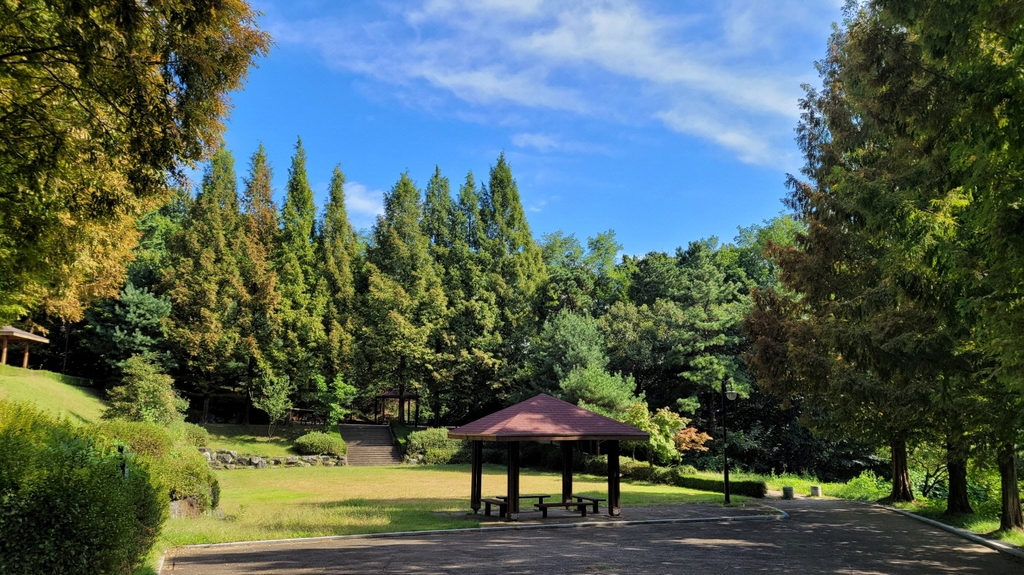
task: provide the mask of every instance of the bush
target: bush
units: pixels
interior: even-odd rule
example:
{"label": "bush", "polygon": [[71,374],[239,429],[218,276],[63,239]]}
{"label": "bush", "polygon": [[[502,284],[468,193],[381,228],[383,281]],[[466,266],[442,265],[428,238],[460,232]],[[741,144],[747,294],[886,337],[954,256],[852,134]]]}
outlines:
{"label": "bush", "polygon": [[[98,432],[110,440],[122,443],[139,459],[148,464],[151,470],[166,490],[171,500],[194,498],[202,512],[216,508],[219,490],[216,477],[210,468],[204,456],[198,451],[193,443],[195,436],[184,430],[176,442],[168,430],[151,423],[119,420],[109,420],[97,425]],[[172,426],[171,431],[189,429]]]}
{"label": "bush", "polygon": [[307,455],[327,455],[342,456],[347,453],[347,447],[344,441],[341,437],[327,433],[321,432],[310,432],[298,438],[294,442],[294,447],[300,454]]}
{"label": "bush", "polygon": [[191,445],[197,448],[205,447],[210,443],[211,436],[208,430],[196,424],[184,422],[177,422],[170,425],[168,429],[172,437],[175,441]]}
{"label": "bush", "polygon": [[50,416],[33,407],[0,400],[0,502],[0,572],[8,574],[63,573],[125,573],[140,565],[150,550],[167,515],[167,495],[153,483],[145,465],[138,460],[120,455],[114,445],[105,442],[87,429]]}
{"label": "bush", "polygon": [[188,402],[181,398],[174,389],[172,378],[162,372],[153,360],[143,355],[134,355],[120,364],[124,372],[123,384],[108,390],[109,408],[102,414],[104,419],[118,418],[133,421],[141,421],[166,425],[172,422],[183,420],[183,415],[188,406]]}
{"label": "bush", "polygon": [[844,485],[834,488],[835,492],[827,494],[844,499],[865,500],[876,500],[886,497],[891,492],[891,484],[888,482],[878,477],[871,471],[864,471],[857,477],[851,480]]}
{"label": "bush", "polygon": [[447,428],[427,428],[429,429],[414,432],[409,434],[406,451],[408,455],[413,457],[422,456],[424,463],[433,464],[465,463],[470,461],[471,454],[465,441],[449,439]]}
{"label": "bush", "polygon": [[[713,479],[683,475],[676,472],[674,482],[676,486],[711,492],[724,493],[724,479]],[[730,493],[757,498],[764,498],[767,494],[767,486],[764,481],[744,480],[730,480]]]}

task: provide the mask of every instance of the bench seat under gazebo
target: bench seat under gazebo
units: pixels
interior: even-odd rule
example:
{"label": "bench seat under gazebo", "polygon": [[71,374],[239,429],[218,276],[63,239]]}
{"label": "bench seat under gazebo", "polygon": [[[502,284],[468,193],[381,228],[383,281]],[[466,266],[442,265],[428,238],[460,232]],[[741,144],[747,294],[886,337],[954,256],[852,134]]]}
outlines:
{"label": "bench seat under gazebo", "polygon": [[[603,451],[608,457],[608,491],[607,504],[609,515],[619,516],[621,506],[619,464],[619,442],[626,440],[647,441],[649,434],[636,428],[547,395],[542,394],[449,431],[449,438],[470,441],[472,446],[471,508],[475,514],[480,510],[482,498],[482,441],[507,442],[508,456],[507,503],[504,507],[506,520],[517,521],[519,514],[519,501],[520,441],[548,441],[560,443],[562,456],[562,484],[561,503],[579,509],[579,499],[573,495],[572,449],[575,442],[582,441],[603,442]],[[556,502],[546,506],[561,506]]]}

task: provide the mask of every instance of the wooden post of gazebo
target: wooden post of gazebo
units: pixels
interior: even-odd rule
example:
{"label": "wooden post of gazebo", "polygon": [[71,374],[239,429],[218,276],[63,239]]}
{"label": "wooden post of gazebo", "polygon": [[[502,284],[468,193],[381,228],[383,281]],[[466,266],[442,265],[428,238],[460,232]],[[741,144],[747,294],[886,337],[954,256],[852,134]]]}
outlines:
{"label": "wooden post of gazebo", "polygon": [[6,365],[7,361],[8,343],[8,338],[3,336],[2,340],[3,344],[2,345],[2,358],[0,358],[0,364]]}
{"label": "wooden post of gazebo", "polygon": [[560,441],[561,448],[562,464],[562,501],[567,502],[572,499],[573,483],[573,471],[572,467],[573,461],[573,441]]}
{"label": "wooden post of gazebo", "polygon": [[620,474],[619,455],[620,451],[619,440],[607,441],[608,473],[608,510],[610,516],[619,516],[621,507],[620,480]]}
{"label": "wooden post of gazebo", "polygon": [[508,445],[507,484],[507,513],[506,518],[510,521],[518,521],[519,515],[520,441],[510,441]]}
{"label": "wooden post of gazebo", "polygon": [[472,448],[471,453],[471,508],[474,514],[478,513],[481,507],[482,491],[482,441],[478,440],[471,441]]}

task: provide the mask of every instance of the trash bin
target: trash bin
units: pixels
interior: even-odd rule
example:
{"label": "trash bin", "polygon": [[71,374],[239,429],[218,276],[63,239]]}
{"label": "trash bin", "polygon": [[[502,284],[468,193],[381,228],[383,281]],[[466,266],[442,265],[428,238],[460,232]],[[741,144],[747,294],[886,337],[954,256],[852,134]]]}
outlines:
{"label": "trash bin", "polygon": [[782,489],[782,499],[789,500],[794,498],[794,490],[792,486],[784,486]]}

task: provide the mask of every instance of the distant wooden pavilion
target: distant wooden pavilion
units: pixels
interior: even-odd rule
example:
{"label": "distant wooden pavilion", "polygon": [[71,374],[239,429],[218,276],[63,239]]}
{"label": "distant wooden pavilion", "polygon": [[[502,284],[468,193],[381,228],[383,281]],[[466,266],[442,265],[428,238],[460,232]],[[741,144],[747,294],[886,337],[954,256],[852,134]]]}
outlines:
{"label": "distant wooden pavilion", "polygon": [[374,416],[376,424],[382,422],[385,418],[385,414],[387,402],[393,399],[397,400],[398,423],[403,424],[408,423],[408,404],[411,400],[415,402],[415,414],[414,421],[416,426],[419,426],[420,414],[420,396],[416,392],[410,391],[401,388],[398,390],[389,390],[378,394],[375,398]]}
{"label": "distant wooden pavilion", "polygon": [[573,447],[576,442],[587,441],[603,442],[602,452],[608,456],[608,508],[610,516],[618,516],[621,508],[619,462],[619,441],[630,440],[646,441],[650,434],[633,427],[544,394],[535,397],[449,431],[449,438],[471,441],[471,507],[476,514],[481,507],[482,473],[482,441],[507,442],[508,457],[506,518],[510,521],[518,521],[519,505],[520,441],[560,442],[562,458],[562,502],[571,502],[573,487]]}
{"label": "distant wooden pavilion", "polygon": [[11,326],[4,326],[0,328],[0,340],[2,340],[2,352],[0,352],[0,364],[7,364],[8,346],[9,342],[24,342],[24,347],[22,364],[22,368],[28,369],[30,343],[40,343],[49,344],[49,339]]}

